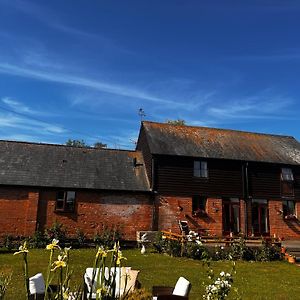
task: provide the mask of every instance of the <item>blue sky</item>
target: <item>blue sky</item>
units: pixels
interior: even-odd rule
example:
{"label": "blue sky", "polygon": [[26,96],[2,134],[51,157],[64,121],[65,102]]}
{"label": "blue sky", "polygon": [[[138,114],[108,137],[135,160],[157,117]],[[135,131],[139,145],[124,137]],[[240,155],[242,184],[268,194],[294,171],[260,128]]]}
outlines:
{"label": "blue sky", "polygon": [[188,124],[295,136],[300,141],[300,83],[300,1],[229,1],[138,0],[134,1],[68,0],[0,0],[0,139],[55,143],[64,143],[68,139],[83,139],[90,144],[100,140],[113,148],[133,148],[140,124],[138,109],[143,108],[146,114],[145,120],[164,122],[168,119],[184,119]]}

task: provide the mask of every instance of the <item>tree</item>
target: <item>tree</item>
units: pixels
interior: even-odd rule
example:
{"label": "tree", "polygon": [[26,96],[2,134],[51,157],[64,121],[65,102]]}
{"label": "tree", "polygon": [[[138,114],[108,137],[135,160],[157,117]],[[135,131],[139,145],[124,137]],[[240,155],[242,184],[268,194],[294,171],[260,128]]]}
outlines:
{"label": "tree", "polygon": [[186,125],[186,121],[182,119],[178,119],[176,120],[167,120],[166,123],[171,125],[180,126],[184,126]]}
{"label": "tree", "polygon": [[70,139],[65,143],[67,146],[74,147],[79,147],[86,148],[90,147],[99,148],[106,148],[107,146],[108,145],[101,142],[97,142],[92,146],[88,145],[84,140],[76,140]]}
{"label": "tree", "polygon": [[84,140],[74,140],[70,139],[65,143],[67,146],[74,147],[85,147],[83,148],[89,147],[85,142]]}
{"label": "tree", "polygon": [[101,142],[97,142],[95,143],[94,144],[94,148],[106,148],[107,146],[108,145]]}

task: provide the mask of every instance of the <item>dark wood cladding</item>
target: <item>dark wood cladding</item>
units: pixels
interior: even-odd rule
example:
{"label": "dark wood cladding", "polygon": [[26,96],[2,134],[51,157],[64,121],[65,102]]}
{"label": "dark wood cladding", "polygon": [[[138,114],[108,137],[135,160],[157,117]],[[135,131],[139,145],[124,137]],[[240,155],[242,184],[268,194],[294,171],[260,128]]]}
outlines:
{"label": "dark wood cladding", "polygon": [[193,177],[193,166],[194,158],[186,157],[164,156],[156,156],[157,165],[156,176],[156,189],[159,194],[177,195],[188,196],[196,195],[224,197],[243,197],[243,186],[242,163],[238,161],[221,160],[207,159],[208,165],[208,178]]}
{"label": "dark wood cladding", "polygon": [[138,150],[142,152],[146,169],[146,172],[149,180],[150,186],[151,188],[152,184],[152,154],[151,154],[144,127],[142,127],[140,131],[140,132],[137,144],[136,150]]}
{"label": "dark wood cladding", "polygon": [[253,198],[262,198],[266,199],[273,198],[281,198],[281,181],[280,179],[281,169],[279,165],[270,164],[254,163],[249,163],[248,171],[249,185],[249,195]]}

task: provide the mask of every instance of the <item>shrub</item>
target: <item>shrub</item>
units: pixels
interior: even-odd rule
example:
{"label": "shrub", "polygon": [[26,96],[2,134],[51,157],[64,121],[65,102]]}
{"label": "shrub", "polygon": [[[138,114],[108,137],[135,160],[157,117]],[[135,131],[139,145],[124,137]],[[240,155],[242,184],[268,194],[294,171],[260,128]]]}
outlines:
{"label": "shrub", "polygon": [[40,231],[38,229],[34,234],[29,240],[29,244],[31,248],[45,248],[47,244],[47,239],[45,235],[46,234]]}
{"label": "shrub", "polygon": [[76,237],[79,247],[83,247],[85,243],[86,239],[86,235],[85,234],[81,229],[77,229],[76,232]]}
{"label": "shrub", "polygon": [[122,235],[118,227],[114,226],[116,227],[111,228],[105,225],[102,226],[102,231],[99,232],[98,230],[94,236],[93,241],[94,241],[96,245],[101,246],[108,248],[112,248],[114,246],[115,242],[119,241],[121,239]]}
{"label": "shrub", "polygon": [[8,250],[10,251],[11,250],[14,248],[14,240],[13,236],[9,235],[6,235],[4,238],[3,242],[3,246]]}
{"label": "shrub", "polygon": [[185,249],[184,256],[185,256],[189,258],[197,259],[198,260],[205,259],[209,258],[209,254],[205,247],[201,244],[193,243],[188,243],[185,245]]}
{"label": "shrub", "polygon": [[62,245],[66,242],[66,231],[63,226],[64,225],[60,223],[56,221],[55,221],[52,226],[48,229],[45,230],[45,236],[47,240],[47,242],[49,242],[54,239],[59,240]]}
{"label": "shrub", "polygon": [[242,237],[240,237],[238,242],[233,244],[230,248],[228,255],[229,260],[230,259],[237,260],[245,260],[249,261],[250,260],[254,260],[255,256],[254,255],[253,249],[247,246],[246,245],[245,239]]}
{"label": "shrub", "polygon": [[258,261],[269,261],[280,260],[281,258],[280,248],[276,246],[273,246],[269,244],[265,241],[263,241],[263,246],[255,250],[255,260]]}

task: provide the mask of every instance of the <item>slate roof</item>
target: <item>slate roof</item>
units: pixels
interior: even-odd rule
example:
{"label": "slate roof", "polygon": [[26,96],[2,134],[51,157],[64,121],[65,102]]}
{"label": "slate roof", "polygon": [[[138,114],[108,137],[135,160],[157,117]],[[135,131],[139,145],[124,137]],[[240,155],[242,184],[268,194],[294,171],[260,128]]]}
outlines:
{"label": "slate roof", "polygon": [[[149,186],[141,153],[137,151],[131,151],[89,148],[80,148],[57,145],[4,141],[0,141],[0,184],[5,185],[16,185],[46,187],[75,188],[113,190],[134,191],[150,191]],[[135,168],[134,163],[134,157],[139,164]]]}
{"label": "slate roof", "polygon": [[300,165],[300,144],[295,138],[288,136],[255,133],[231,130],[202,127],[184,126],[174,126],[174,125],[144,121],[142,125],[145,131],[151,154],[187,156],[205,158],[228,159],[248,161],[268,162],[295,165]]}

